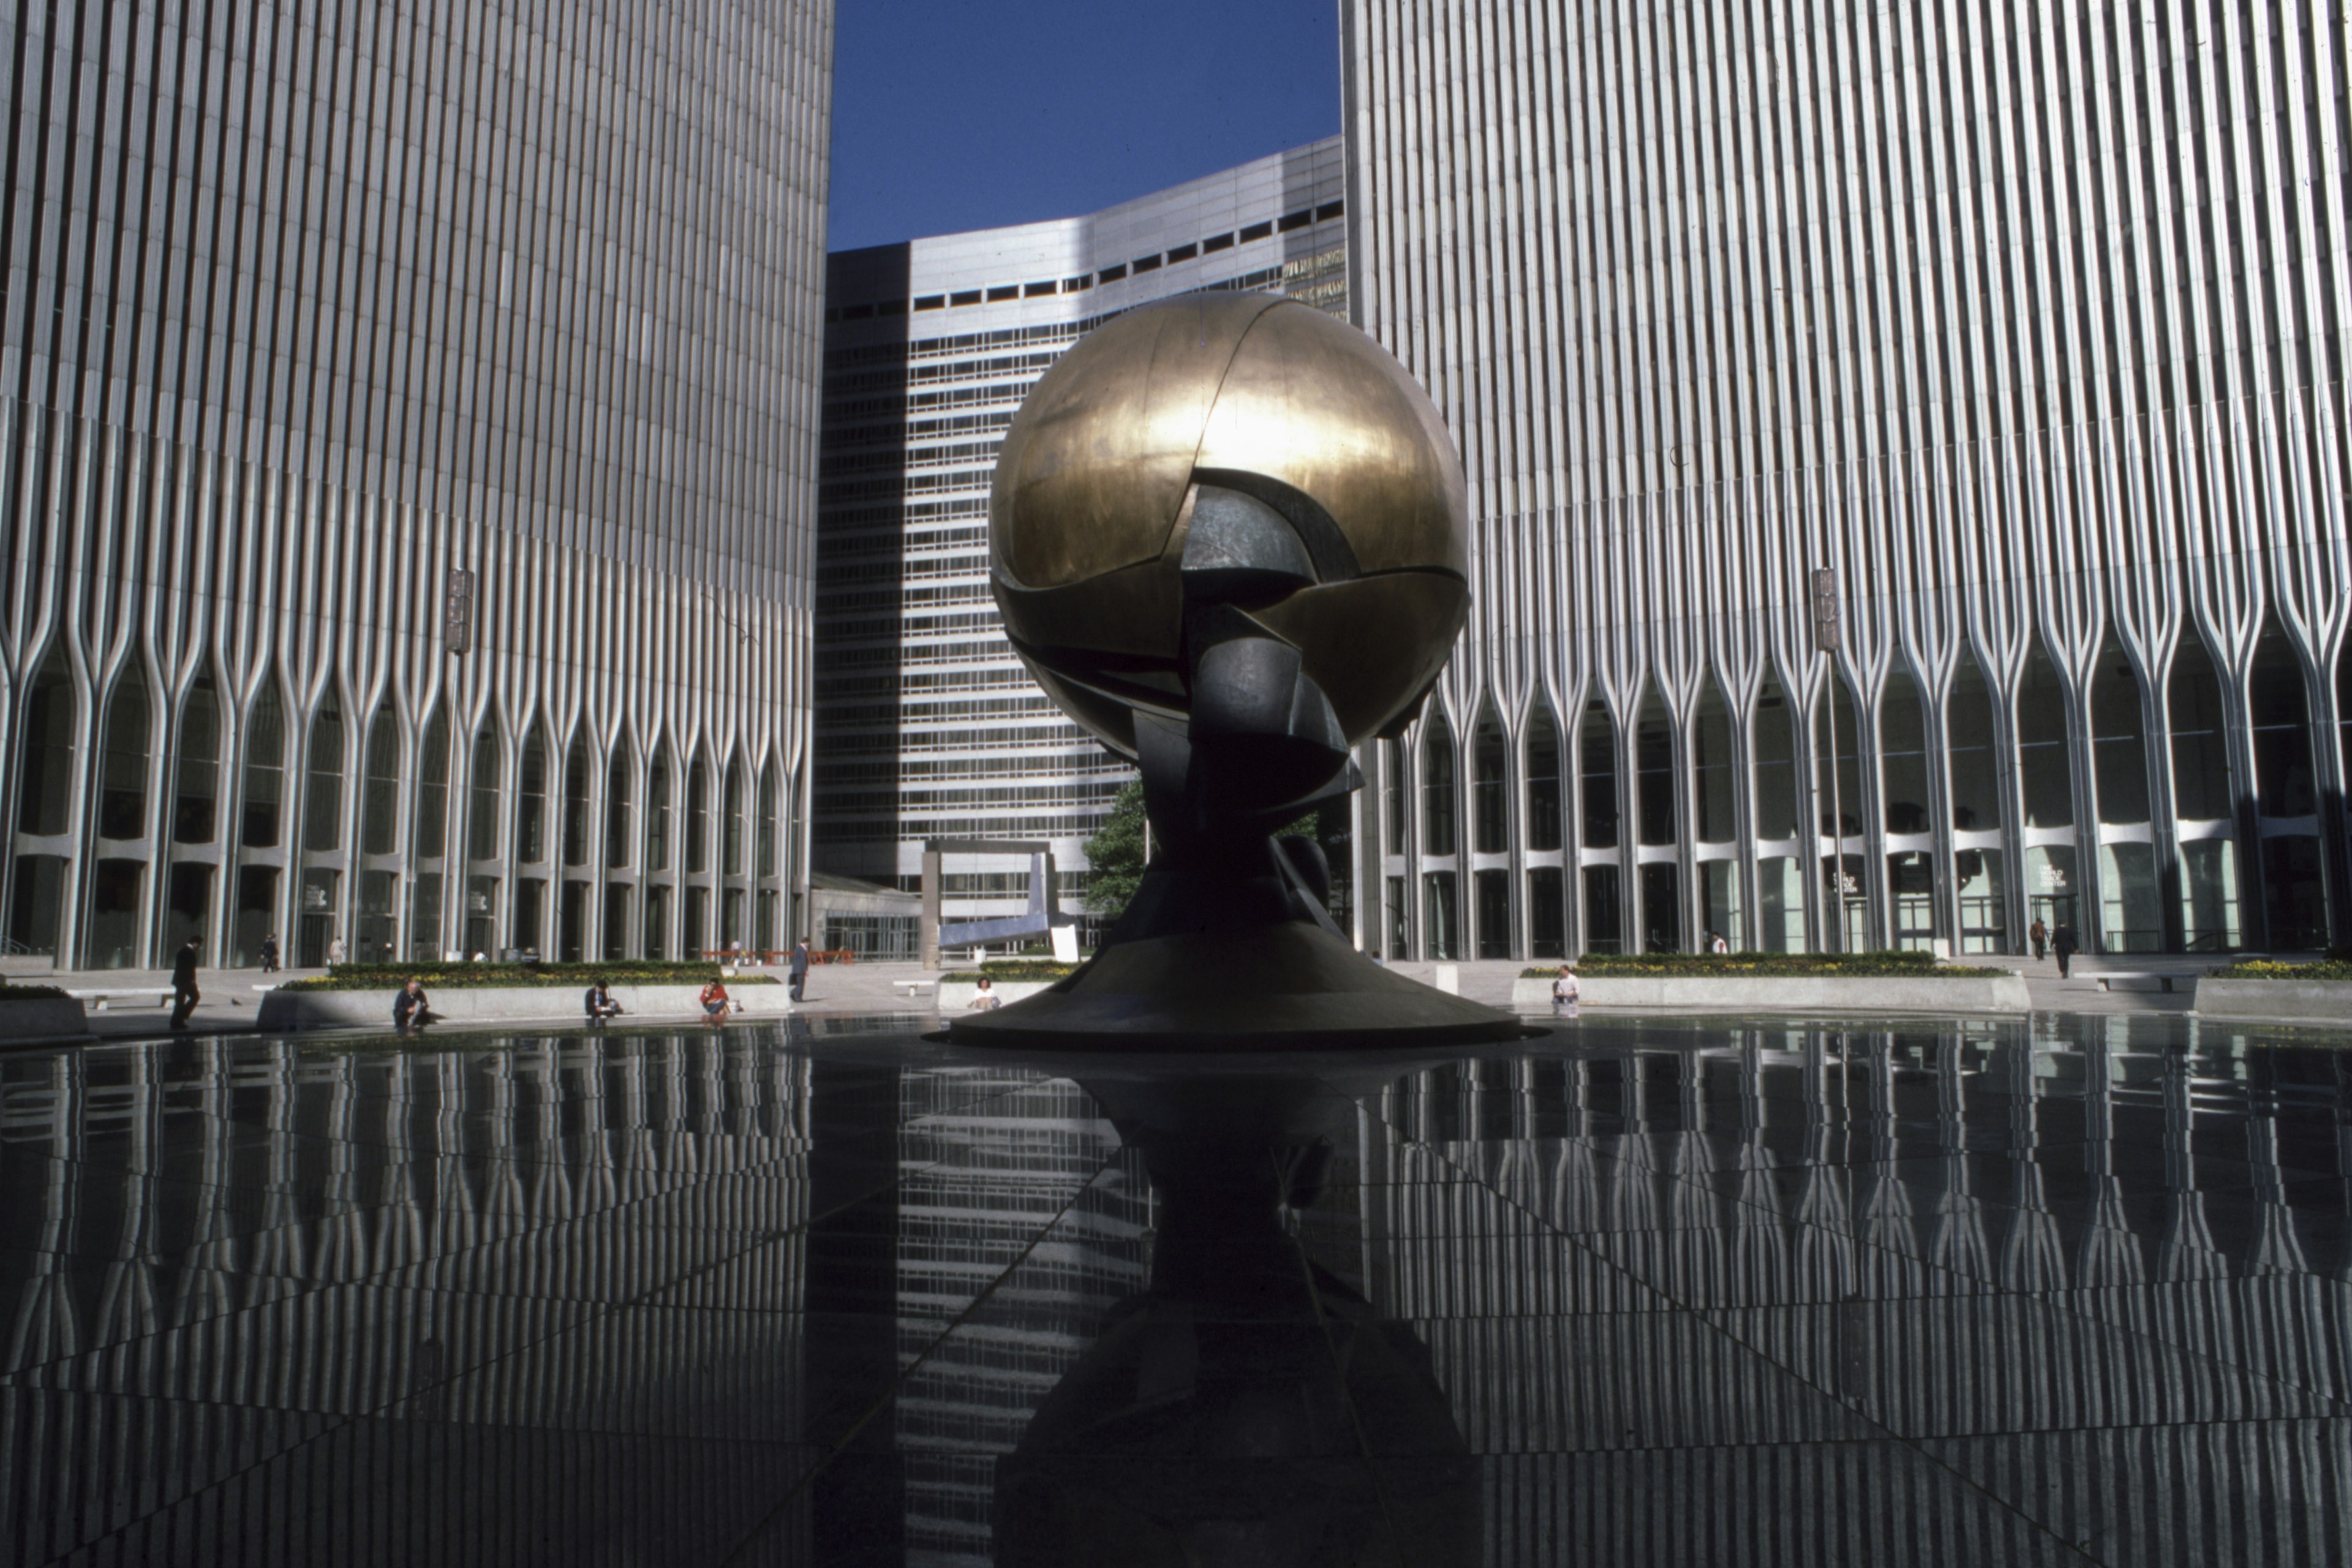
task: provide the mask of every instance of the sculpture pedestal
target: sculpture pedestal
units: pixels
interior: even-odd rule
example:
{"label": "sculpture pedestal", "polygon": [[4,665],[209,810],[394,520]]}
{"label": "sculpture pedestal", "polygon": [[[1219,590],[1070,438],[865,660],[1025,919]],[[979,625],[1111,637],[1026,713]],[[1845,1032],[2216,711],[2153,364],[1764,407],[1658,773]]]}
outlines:
{"label": "sculpture pedestal", "polygon": [[955,1043],[1090,1051],[1312,1050],[1467,1045],[1518,1039],[1528,1032],[1517,1017],[1431,988],[1381,967],[1328,931],[1301,921],[1250,928],[1201,931],[1128,941],[1107,948],[1079,972],[1038,995],[995,1010],[956,1017],[947,1031]]}

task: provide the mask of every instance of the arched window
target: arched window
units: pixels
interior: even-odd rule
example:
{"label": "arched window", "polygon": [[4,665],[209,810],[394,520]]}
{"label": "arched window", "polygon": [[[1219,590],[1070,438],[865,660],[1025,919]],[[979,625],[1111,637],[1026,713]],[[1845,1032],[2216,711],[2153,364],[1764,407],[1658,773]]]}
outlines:
{"label": "arched window", "polygon": [[1693,730],[1697,838],[1705,843],[1728,843],[1736,837],[1735,791],[1738,769],[1731,717],[1720,683],[1710,675],[1702,686]]}
{"label": "arched window", "polygon": [[304,816],[303,847],[310,851],[332,851],[342,846],[341,810],[345,764],[345,731],[338,694],[330,687],[311,724]]}
{"label": "arched window", "polygon": [[1889,672],[1883,693],[1880,714],[1884,821],[1887,832],[1911,834],[1928,831],[1930,793],[1927,729],[1924,710],[1917,684],[1909,672],[1899,666]]}
{"label": "arched window", "polygon": [[[514,858],[520,864],[537,864],[548,860],[550,847],[548,838],[549,751],[542,727],[535,723],[526,736],[519,768],[517,833]],[[535,946],[535,942],[518,940],[518,945]]]}
{"label": "arched window", "polygon": [[1955,829],[1975,832],[1998,830],[2001,826],[2000,782],[2007,770],[2000,767],[1991,692],[1973,653],[1962,653],[1948,703],[1947,728]]}
{"label": "arched window", "polygon": [[414,841],[417,858],[431,859],[445,857],[447,842],[448,778],[450,753],[446,704],[437,707],[425,728],[419,750]]}
{"label": "arched window", "polygon": [[499,858],[502,756],[495,720],[487,720],[478,734],[473,749],[470,773],[467,853],[469,858],[479,862]]}
{"label": "arched window", "polygon": [[214,841],[217,825],[220,776],[220,709],[213,677],[208,673],[198,676],[182,701],[174,776],[172,832],[174,841],[184,844],[208,844]]}
{"label": "arched window", "polygon": [[396,849],[400,740],[398,720],[390,701],[381,704],[369,728],[362,802],[362,848],[369,855],[390,855]]}
{"label": "arched window", "polygon": [[1423,849],[1426,857],[1444,857],[1455,854],[1457,847],[1454,745],[1451,731],[1443,712],[1432,707],[1422,742]]}
{"label": "arched window", "polygon": [[[2273,821],[2309,819],[2317,814],[2317,795],[2305,679],[2302,663],[2275,620],[2267,623],[2256,647],[2249,678],[2249,711],[2261,816]],[[2326,921],[2319,840],[2313,832],[2265,832],[2261,842],[2265,920],[2271,948],[2296,952],[2325,945]]]}
{"label": "arched window", "polygon": [[150,763],[150,702],[142,671],[134,663],[120,675],[108,710],[100,784],[99,834],[116,840],[143,838],[147,830],[147,795]]}
{"label": "arched window", "polygon": [[1671,720],[1657,689],[1650,688],[1637,711],[1635,738],[1638,829],[1641,843],[1647,845],[1671,845],[1676,841],[1677,819]]}
{"label": "arched window", "polygon": [[[633,843],[633,772],[631,749],[625,731],[615,737],[607,770],[605,856],[609,867],[616,870],[630,866]],[[616,925],[608,931],[608,938],[618,930]]]}
{"label": "arched window", "polygon": [[746,797],[744,767],[739,755],[728,763],[725,780],[722,868],[725,874],[734,876],[743,872],[746,838]]}
{"label": "arched window", "polygon": [[1579,733],[1582,805],[1582,845],[1590,849],[1617,847],[1620,815],[1617,784],[1617,759],[1612,720],[1605,704],[1597,698],[1588,705]]}
{"label": "arched window", "polygon": [[2121,649],[2111,640],[2099,656],[2093,668],[2091,689],[2091,721],[2094,739],[2094,768],[2101,823],[2116,825],[2138,825],[2150,821],[2142,702],[2137,680]]}
{"label": "arched window", "polygon": [[591,764],[584,727],[576,731],[567,752],[564,778],[563,858],[565,865],[577,868],[587,865],[590,819]]}
{"label": "arched window", "polygon": [[773,878],[778,872],[782,805],[780,777],[772,759],[764,768],[760,793],[757,874],[763,878]]}
{"label": "arched window", "polygon": [[1759,688],[1754,722],[1756,763],[1755,832],[1760,840],[1792,839],[1800,835],[1801,773],[1797,761],[1795,717],[1778,678],[1768,676]]}
{"label": "arched window", "polygon": [[656,754],[650,770],[646,816],[646,844],[645,865],[647,870],[659,872],[670,869],[670,857],[672,773],[666,755]]}
{"label": "arched window", "polygon": [[2066,697],[2055,668],[2038,640],[2026,664],[2017,700],[2020,761],[2028,826],[2035,828],[2068,827],[2073,825],[2071,755],[2065,713]]}
{"label": "arched window", "polygon": [[2234,814],[2223,691],[2212,658],[2202,638],[2193,633],[2184,636],[2176,650],[2168,690],[2176,816],[2181,821],[2228,821]]}
{"label": "arched window", "polygon": [[1491,705],[1482,711],[1474,737],[1474,848],[1480,854],[1501,854],[1508,849],[1507,768],[1507,742]]}
{"label": "arched window", "polygon": [[2305,679],[2301,663],[2275,622],[2271,622],[2257,645],[2250,676],[2250,713],[2261,813],[2267,817],[2303,817],[2316,812],[2316,797]]}
{"label": "arched window", "polygon": [[32,686],[26,706],[20,742],[19,832],[50,837],[68,832],[75,766],[76,700],[67,660],[60,647],[53,646]]}
{"label": "arched window", "polygon": [[283,702],[275,679],[264,680],[248,719],[240,841],[246,847],[265,848],[278,847],[281,838],[285,796],[286,731]]}
{"label": "arched window", "polygon": [[[709,869],[709,766],[706,756],[698,751],[688,768],[686,817],[687,846],[686,868],[690,875]],[[689,947],[699,947],[698,940]]]}
{"label": "arched window", "polygon": [[1530,715],[1525,746],[1528,793],[1527,848],[1535,851],[1560,850],[1564,840],[1564,805],[1559,730],[1549,703],[1538,700]]}

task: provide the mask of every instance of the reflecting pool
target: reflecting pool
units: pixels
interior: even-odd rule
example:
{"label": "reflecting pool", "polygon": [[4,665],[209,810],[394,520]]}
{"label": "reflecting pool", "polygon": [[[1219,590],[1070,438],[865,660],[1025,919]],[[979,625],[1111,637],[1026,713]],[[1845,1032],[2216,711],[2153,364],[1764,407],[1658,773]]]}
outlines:
{"label": "reflecting pool", "polygon": [[1024,1564],[2319,1563],[2352,1558],[2352,1056],[2329,1039],[2155,1016],[2040,1017],[2027,1024],[1582,1021],[1543,1038],[1441,1058],[1003,1058],[925,1042],[907,1019],[711,1032],[446,1037],[422,1045],[228,1038],[0,1056],[0,1559],[12,1563]]}

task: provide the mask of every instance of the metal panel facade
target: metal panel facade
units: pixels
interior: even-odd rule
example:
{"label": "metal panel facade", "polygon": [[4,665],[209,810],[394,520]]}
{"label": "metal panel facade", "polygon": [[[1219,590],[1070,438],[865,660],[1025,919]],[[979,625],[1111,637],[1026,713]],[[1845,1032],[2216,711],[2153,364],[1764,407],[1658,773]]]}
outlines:
{"label": "metal panel facade", "polygon": [[[154,965],[192,931],[215,963],[249,963],[268,932],[303,960],[341,941],[354,957],[511,946],[594,956],[783,939],[802,862],[791,825],[804,763],[832,11],[829,0],[688,7],[483,0],[315,5],[122,0],[84,5],[0,5],[8,110],[0,180],[0,811],[13,837],[0,876],[6,938],[74,965]],[[470,574],[465,616],[447,622],[457,572]]]}
{"label": "metal panel facade", "polygon": [[[940,237],[833,255],[826,309],[825,421],[821,517],[815,858],[824,871],[914,889],[927,837],[1049,839],[1060,866],[1084,868],[1082,849],[1131,771],[1065,718],[1037,689],[1005,640],[987,581],[985,544],[991,478],[1002,436],[1033,384],[1066,349],[1115,312],[1177,294],[1213,288],[1280,291],[1337,313],[1346,310],[1343,148],[1337,138],[1263,159],[1083,217]],[[995,868],[949,873],[959,915],[1021,912],[1024,879]]]}
{"label": "metal panel facade", "polygon": [[[1908,945],[2014,952],[2035,918],[2110,950],[2317,946],[2346,925],[2340,653],[2346,623],[2347,33],[2340,8],[2135,0],[1580,5],[1561,0],[1352,0],[1343,12],[1354,310],[1428,384],[1465,450],[1476,516],[1475,617],[1430,718],[1379,766],[1367,816],[1368,942],[1404,953],[1538,957],[1617,947]],[[1816,652],[1808,574],[1836,573],[1836,647]],[[1467,801],[1468,829],[1428,820]]]}

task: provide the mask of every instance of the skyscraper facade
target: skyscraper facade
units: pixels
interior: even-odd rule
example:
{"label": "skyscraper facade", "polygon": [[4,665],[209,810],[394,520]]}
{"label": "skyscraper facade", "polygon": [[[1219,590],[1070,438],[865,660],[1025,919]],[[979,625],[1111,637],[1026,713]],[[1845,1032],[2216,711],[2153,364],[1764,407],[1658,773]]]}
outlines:
{"label": "skyscraper facade", "polygon": [[0,25],[9,74],[0,226],[9,274],[0,331],[0,907],[9,944],[89,966],[155,964],[194,934],[210,963],[250,963],[272,933],[296,962],[507,949],[616,956],[784,941],[801,856],[794,822],[804,773],[832,9],[828,0],[677,8],[387,3],[337,9],[257,0],[233,5],[13,6]]}
{"label": "skyscraper facade", "polygon": [[[1082,848],[1132,770],[1105,752],[1038,690],[1003,637],[986,579],[989,492],[998,445],[1031,386],[1068,347],[1118,311],[1192,289],[1279,290],[1339,314],[1347,309],[1343,147],[1336,137],[1084,216],[837,253],[830,258],[825,317],[824,422],[817,578],[818,659],[814,864],[822,871],[887,886],[914,887],[928,837],[1050,842],[1073,889],[1086,876]],[[974,860],[949,869],[945,889],[963,913],[1020,912],[1024,879]]]}
{"label": "skyscraper facade", "polygon": [[1354,313],[1425,383],[1463,447],[1475,518],[1474,618],[1438,696],[1411,735],[1377,750],[1360,864],[1363,938],[1396,955],[1524,957],[1612,950],[1897,946],[2017,952],[2035,920],[2110,952],[2313,948],[2347,931],[2347,39],[2341,18],[2308,5],[1684,6],[1353,0],[1342,9]]}

